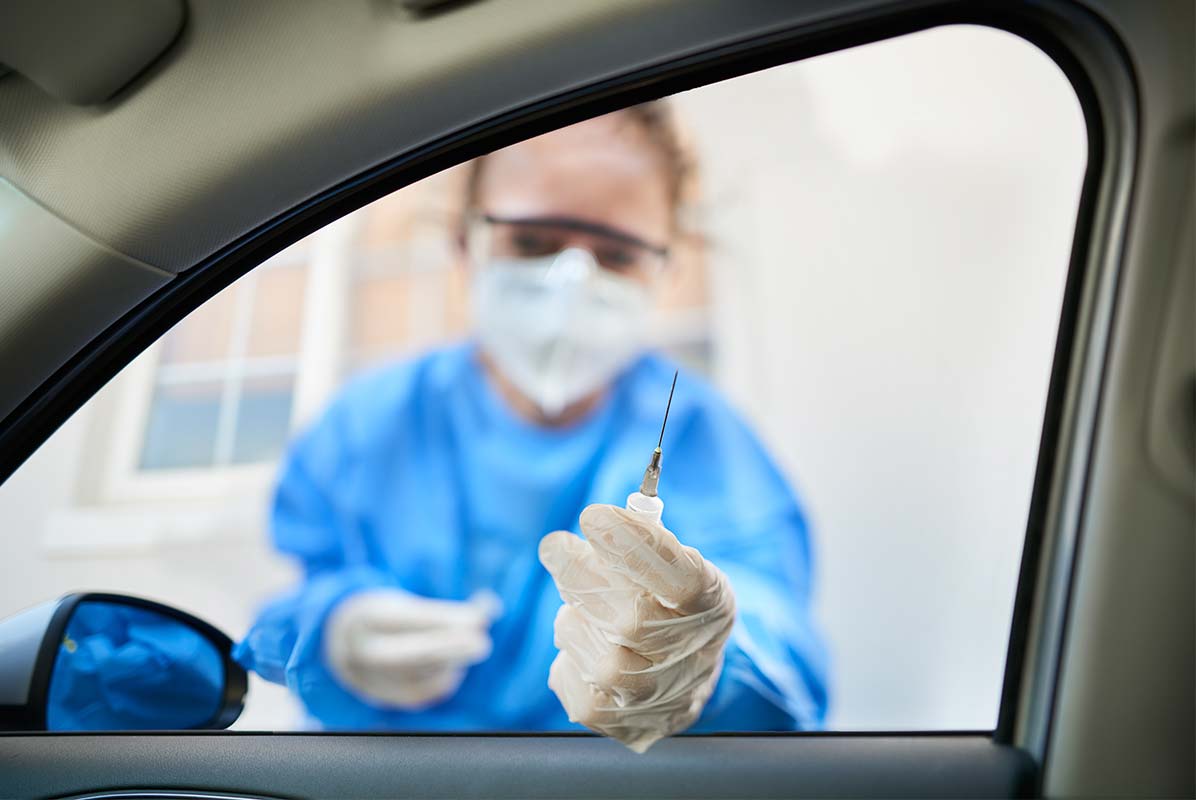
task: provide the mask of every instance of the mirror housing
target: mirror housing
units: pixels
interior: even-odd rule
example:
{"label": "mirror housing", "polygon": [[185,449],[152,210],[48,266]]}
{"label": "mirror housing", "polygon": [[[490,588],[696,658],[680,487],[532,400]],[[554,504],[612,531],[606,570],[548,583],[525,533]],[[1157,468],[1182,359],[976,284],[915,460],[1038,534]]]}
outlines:
{"label": "mirror housing", "polygon": [[[221,666],[221,686],[207,688],[220,696],[214,698],[214,714],[202,723],[163,725],[160,729],[223,729],[232,724],[242,712],[247,686],[247,673],[231,656],[232,640],[217,628],[191,615],[161,603],[126,595],[88,592],[70,594],[25,610],[0,622],[0,731],[48,731],[54,673],[62,652],[74,653],[77,645],[68,635],[68,628],[80,609],[103,607],[122,611],[143,622],[148,619],[212,648],[210,660],[218,661]],[[126,695],[135,695],[139,687],[125,676],[121,686]],[[148,695],[142,700],[151,705],[157,704],[157,697]],[[185,690],[189,688],[166,681],[166,685]],[[95,730],[120,730],[133,728],[108,727]],[[135,729],[152,729],[139,725]]]}

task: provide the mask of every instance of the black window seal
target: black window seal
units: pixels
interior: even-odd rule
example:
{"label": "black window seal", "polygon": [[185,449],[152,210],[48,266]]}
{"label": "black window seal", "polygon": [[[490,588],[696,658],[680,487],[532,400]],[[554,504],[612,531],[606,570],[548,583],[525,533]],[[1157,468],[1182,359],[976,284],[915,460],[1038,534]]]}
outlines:
{"label": "black window seal", "polygon": [[[0,422],[0,482],[7,479],[65,420],[133,358],[195,308],[272,255],[340,217],[412,183],[493,150],[602,113],[783,64],[945,25],[976,24],[1010,32],[1039,47],[1062,69],[1080,100],[1088,132],[1088,157],[1055,348],[1013,615],[997,726],[992,733],[995,744],[1023,744],[1042,763],[1059,657],[1058,649],[1037,652],[1040,729],[1028,738],[1021,732],[1030,625],[1041,577],[1055,594],[1056,635],[1061,642],[1090,453],[1129,203],[1137,161],[1138,93],[1130,59],[1116,34],[1099,16],[1073,0],[947,0],[922,2],[901,2],[745,40],[634,71],[504,113],[394,158],[330,189],[252,231],[188,269],[111,325],[53,374]],[[1059,506],[1064,467],[1070,470],[1074,508],[1066,542],[1044,555],[1044,540]],[[1076,385],[1086,375],[1090,389],[1087,412],[1077,417]],[[890,731],[891,735],[934,734],[926,731]]]}

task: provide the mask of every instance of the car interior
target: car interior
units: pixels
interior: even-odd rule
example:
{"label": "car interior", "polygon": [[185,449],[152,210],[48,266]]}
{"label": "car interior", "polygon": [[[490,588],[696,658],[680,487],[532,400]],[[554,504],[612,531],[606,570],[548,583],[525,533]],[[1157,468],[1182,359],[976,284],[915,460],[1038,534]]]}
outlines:
{"label": "car interior", "polygon": [[[10,0],[0,8],[0,796],[33,798],[562,797],[1190,797],[1196,794],[1196,14],[1191,0]],[[797,160],[776,176],[808,175],[810,232],[764,203],[703,211],[711,233],[708,250],[685,251],[711,284],[677,289],[670,300],[681,309],[656,327],[681,366],[712,375],[718,385],[742,383],[733,400],[752,406],[752,387],[781,385],[785,372],[817,363],[844,366],[851,332],[816,340],[801,363],[784,338],[717,340],[717,331],[765,331],[766,319],[818,315],[793,287],[842,286],[842,310],[901,306],[891,325],[935,327],[930,299],[961,272],[957,253],[972,253],[978,267],[1019,260],[1004,283],[975,284],[976,302],[999,310],[1012,335],[1034,332],[1041,370],[1025,357],[1028,381],[959,413],[975,429],[1005,425],[1020,412],[1024,470],[1010,456],[976,481],[1025,480],[1007,549],[969,550],[972,577],[955,599],[923,589],[926,608],[998,598],[976,638],[942,640],[958,651],[981,639],[996,645],[1004,661],[990,659],[994,698],[970,700],[966,660],[945,662],[937,677],[944,698],[956,683],[968,713],[906,723],[863,700],[849,706],[845,687],[869,684],[869,670],[841,658],[845,699],[821,730],[715,730],[668,737],[642,755],[582,730],[387,730],[272,720],[297,706],[235,655],[245,631],[228,627],[217,610],[259,574],[255,562],[227,567],[224,597],[205,603],[144,596],[134,571],[98,544],[100,524],[139,530],[135,517],[158,512],[130,504],[107,516],[59,513],[35,531],[18,512],[56,467],[48,454],[87,405],[140,385],[140,449],[91,432],[80,475],[129,504],[129,474],[179,466],[228,466],[255,460],[240,454],[229,389],[203,424],[225,436],[201,463],[146,443],[154,430],[201,429],[188,405],[177,418],[155,404],[169,382],[164,364],[185,346],[202,346],[212,308],[249,308],[294,265],[372,234],[384,213],[438,220],[441,195],[473,159],[663,97],[713,130],[736,101],[764,107],[789,88],[785,69],[963,30],[954,52],[982,60],[966,37],[1000,34],[992,52],[1019,46],[1050,67],[1041,101],[1066,110],[985,132],[948,161],[950,146],[927,143],[924,156],[951,164],[958,217],[924,220],[964,244],[907,260],[947,265],[923,286],[866,264],[839,285],[778,278],[787,260],[747,290],[718,282],[754,240],[753,225],[795,226],[813,247],[839,238],[875,239],[876,251],[912,249],[918,190],[935,177],[912,168],[893,174],[891,194],[853,198],[853,185],[815,156],[800,159],[806,141],[779,129],[767,140],[770,158]],[[64,652],[73,654],[97,619],[167,632],[190,652],[188,681],[155,688],[148,725],[75,714],[66,698]],[[263,400],[244,448],[276,456],[330,396],[297,389],[322,331],[295,327],[292,351],[301,364],[261,358],[260,385],[299,373],[282,406]],[[885,154],[885,133],[867,136],[894,108],[866,97],[841,128],[821,135],[849,155],[842,175],[866,175]],[[1049,156],[1063,187],[1039,206],[1008,188],[1050,171],[1005,166],[969,172],[969,159],[1008,140],[1008,153],[1061,142]],[[883,370],[886,323],[858,340],[875,372],[855,376],[876,395],[856,407],[875,417],[862,439],[908,418]],[[858,661],[902,663],[879,634],[895,617],[873,602],[864,581],[827,592],[873,626],[857,632]],[[703,188],[733,207],[717,189],[747,172],[747,139],[703,139]],[[1050,205],[1059,268],[1050,275],[1014,244],[1033,238]],[[778,395],[754,406],[811,442],[821,428],[802,427],[800,395]],[[1024,353],[978,335],[958,363],[1016,363]],[[954,381],[947,345],[929,345],[939,377],[926,385],[946,399]],[[908,57],[911,97],[931,92],[937,61],[915,74],[912,51],[894,51],[893,65]],[[690,295],[742,303],[736,318],[686,311]],[[186,539],[180,558],[231,558],[235,545]],[[275,466],[228,471],[219,488],[275,480]],[[460,314],[419,316],[429,294],[403,307],[447,337]],[[1031,90],[962,83],[968,97],[1030,97]],[[351,291],[310,267],[308,298]],[[129,534],[110,550],[135,559],[158,546]],[[978,225],[962,223],[966,198],[984,195]],[[917,550],[907,557],[933,575],[941,563]],[[100,565],[91,573],[70,566],[72,552]],[[184,717],[156,716],[170,702],[190,707]],[[964,491],[944,478],[928,498]],[[402,315],[376,299],[381,325]]]}

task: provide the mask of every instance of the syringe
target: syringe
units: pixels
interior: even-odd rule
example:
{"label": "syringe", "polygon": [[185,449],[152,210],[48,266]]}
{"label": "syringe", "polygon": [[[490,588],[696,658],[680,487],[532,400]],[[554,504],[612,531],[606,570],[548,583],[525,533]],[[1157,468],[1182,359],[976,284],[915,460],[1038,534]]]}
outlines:
{"label": "syringe", "polygon": [[626,504],[627,509],[648,518],[655,523],[660,523],[664,505],[657,492],[661,469],[663,435],[667,421],[678,374],[675,370],[657,446],[653,451],[643,477],[639,490],[628,496]]}

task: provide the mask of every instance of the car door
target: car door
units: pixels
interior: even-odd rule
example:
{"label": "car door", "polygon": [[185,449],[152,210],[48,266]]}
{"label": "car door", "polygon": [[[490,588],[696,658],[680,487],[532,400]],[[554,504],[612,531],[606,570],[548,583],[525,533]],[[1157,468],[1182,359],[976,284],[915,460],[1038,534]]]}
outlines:
{"label": "car door", "polygon": [[[810,0],[796,3],[652,2],[355,4],[332,13],[322,4],[259,3],[240,8],[194,0],[171,47],[97,111],[34,92],[16,75],[0,81],[0,165],[7,211],[0,303],[0,475],[9,476],[87,399],[184,316],[285,247],[389,192],[493,150],[608,111],[761,69],[941,25],[967,22],[1004,29],[1037,45],[1063,69],[1081,103],[1088,135],[1088,155],[1047,394],[997,722],[993,730],[691,735],[671,739],[635,758],[593,737],[570,734],[429,735],[362,733],[0,733],[0,793],[15,797],[770,796],[1047,796],[1097,793],[1190,796],[1193,792],[1193,686],[1192,235],[1192,5],[1109,0],[995,3]],[[146,153],[121,180],[157,188],[145,206],[105,200],[113,176],[96,157],[137,145]],[[156,120],[175,104],[191,104],[228,137],[186,133]],[[225,57],[256,78],[238,86],[209,84],[204,65]],[[96,114],[108,114],[111,127],[86,127]],[[145,140],[127,141],[128,125],[144,128]],[[221,161],[229,146],[254,155]]]}

